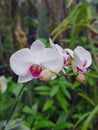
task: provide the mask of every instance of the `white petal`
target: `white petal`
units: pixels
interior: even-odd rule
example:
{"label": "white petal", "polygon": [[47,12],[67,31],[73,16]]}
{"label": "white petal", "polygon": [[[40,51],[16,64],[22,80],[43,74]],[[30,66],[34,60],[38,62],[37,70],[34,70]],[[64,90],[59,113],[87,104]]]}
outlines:
{"label": "white petal", "polygon": [[55,49],[55,45],[52,40],[53,39],[49,38],[50,46],[54,49]]}
{"label": "white petal", "polygon": [[63,48],[57,44],[54,44],[51,39],[52,38],[49,38],[50,44],[53,49],[57,49],[57,50],[62,56],[63,50]]}
{"label": "white petal", "polygon": [[32,75],[29,73],[27,75],[23,76],[19,76],[18,79],[18,83],[24,83],[29,81],[33,79]]}
{"label": "white petal", "polygon": [[[57,44],[55,46],[58,51],[61,55],[64,53],[64,49],[60,46]],[[65,53],[66,53],[66,52],[65,51]]]}
{"label": "white petal", "polygon": [[59,72],[62,68],[63,64],[63,58],[59,53],[57,50],[51,48],[47,48],[43,50],[41,60],[41,64],[45,66],[44,67],[55,72]]}
{"label": "white petal", "polygon": [[16,52],[11,56],[10,61],[10,65],[12,70],[18,75],[24,75],[28,72],[29,68],[33,63],[35,60],[34,56],[33,56],[31,51],[29,50],[31,49],[24,48],[26,49],[22,49]]}
{"label": "white petal", "polygon": [[39,61],[42,50],[46,47],[45,46],[40,40],[36,40],[36,41],[32,43],[31,48],[31,50],[33,54],[36,58],[35,62],[37,63],[35,64],[39,64]]}
{"label": "white petal", "polygon": [[64,49],[68,54],[69,52],[69,55],[73,58],[74,58],[73,53],[73,51],[71,49],[67,48],[65,49]]}
{"label": "white petal", "polygon": [[82,69],[83,69],[82,61],[81,60],[77,53],[74,51],[73,54],[76,66]]}
{"label": "white petal", "polygon": [[79,46],[73,51],[77,53],[77,54],[80,58],[82,62],[82,65],[86,60],[87,62],[87,63],[85,67],[86,68],[90,66],[92,62],[92,58],[90,52],[84,49],[83,47]]}

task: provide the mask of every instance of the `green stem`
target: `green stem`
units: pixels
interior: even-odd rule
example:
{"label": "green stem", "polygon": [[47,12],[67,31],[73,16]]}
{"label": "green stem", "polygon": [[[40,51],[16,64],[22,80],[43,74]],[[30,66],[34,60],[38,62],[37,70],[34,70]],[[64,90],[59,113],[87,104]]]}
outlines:
{"label": "green stem", "polygon": [[54,74],[55,74],[55,75],[60,77],[62,75],[53,71],[49,71]]}

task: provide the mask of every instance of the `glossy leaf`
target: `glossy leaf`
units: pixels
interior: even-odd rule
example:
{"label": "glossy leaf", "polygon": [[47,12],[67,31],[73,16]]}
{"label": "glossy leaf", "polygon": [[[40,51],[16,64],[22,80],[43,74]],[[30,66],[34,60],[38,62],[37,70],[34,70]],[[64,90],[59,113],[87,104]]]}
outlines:
{"label": "glossy leaf", "polygon": [[53,105],[54,101],[53,99],[49,99],[48,102],[47,100],[43,107],[43,111],[46,111],[47,110]]}
{"label": "glossy leaf", "polygon": [[59,86],[55,85],[57,86],[52,86],[52,88],[50,92],[50,97],[51,97],[55,96],[59,89]]}
{"label": "glossy leaf", "polygon": [[62,109],[66,112],[67,111],[68,103],[61,91],[59,90],[56,96],[59,103]]}
{"label": "glossy leaf", "polygon": [[34,128],[37,129],[35,130],[39,129],[47,127],[47,128],[54,127],[54,123],[52,121],[46,120],[42,120],[44,121],[40,121],[37,123],[36,124]]}

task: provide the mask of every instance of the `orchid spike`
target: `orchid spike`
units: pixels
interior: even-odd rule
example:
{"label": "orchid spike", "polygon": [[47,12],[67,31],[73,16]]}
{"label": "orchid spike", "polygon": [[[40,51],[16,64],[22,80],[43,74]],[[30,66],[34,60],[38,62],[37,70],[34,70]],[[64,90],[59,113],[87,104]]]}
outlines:
{"label": "orchid spike", "polygon": [[63,64],[63,60],[60,54],[55,50],[51,48],[45,48],[44,44],[41,41],[37,40],[32,44],[30,49],[26,48],[18,50],[18,51],[13,54],[12,55],[10,59],[10,65],[12,70],[19,76],[18,78],[18,82],[23,83],[23,82],[27,82],[33,79],[34,78],[38,78],[40,77],[40,73],[45,69],[49,69],[47,70],[53,71],[58,73],[62,68]]}

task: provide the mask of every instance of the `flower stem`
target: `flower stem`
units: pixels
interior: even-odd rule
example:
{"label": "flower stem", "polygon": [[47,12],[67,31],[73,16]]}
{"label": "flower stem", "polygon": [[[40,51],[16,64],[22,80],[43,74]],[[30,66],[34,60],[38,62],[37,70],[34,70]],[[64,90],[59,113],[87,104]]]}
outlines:
{"label": "flower stem", "polygon": [[52,73],[57,76],[61,76],[62,75],[53,71],[49,71]]}
{"label": "flower stem", "polygon": [[17,97],[16,98],[15,102],[10,111],[8,115],[7,120],[3,123],[2,130],[6,130],[5,129],[12,116],[15,110],[19,100],[19,98],[25,86],[25,84],[21,89]]}

